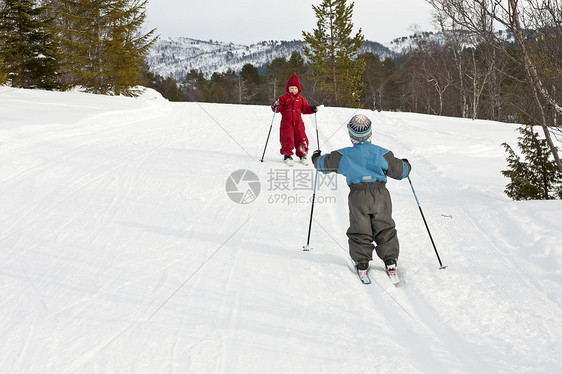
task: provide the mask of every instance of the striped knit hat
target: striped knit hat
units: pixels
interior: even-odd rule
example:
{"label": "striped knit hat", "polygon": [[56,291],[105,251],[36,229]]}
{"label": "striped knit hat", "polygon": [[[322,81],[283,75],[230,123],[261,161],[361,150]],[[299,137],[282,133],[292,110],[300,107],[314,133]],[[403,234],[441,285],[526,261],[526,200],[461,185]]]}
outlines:
{"label": "striped knit hat", "polygon": [[357,143],[371,140],[372,132],[371,122],[369,118],[362,114],[358,114],[353,116],[347,124],[349,135],[353,144]]}

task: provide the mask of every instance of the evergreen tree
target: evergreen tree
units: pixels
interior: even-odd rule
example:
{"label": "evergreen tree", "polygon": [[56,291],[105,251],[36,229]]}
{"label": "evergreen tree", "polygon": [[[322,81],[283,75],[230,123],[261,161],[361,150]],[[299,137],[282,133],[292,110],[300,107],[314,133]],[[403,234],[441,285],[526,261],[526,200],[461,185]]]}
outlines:
{"label": "evergreen tree", "polygon": [[382,98],[382,110],[399,110],[401,105],[400,100],[400,89],[401,73],[395,62],[388,56],[386,59],[382,61],[382,71],[386,78],[384,84],[384,89],[383,87],[384,95]]}
{"label": "evergreen tree", "polygon": [[538,134],[533,131],[531,126],[518,128],[522,136],[518,138],[518,147],[524,155],[525,161],[523,161],[506,142],[502,144],[510,156],[507,158],[509,170],[502,171],[503,175],[511,179],[511,181],[506,187],[505,193],[511,198],[515,200],[544,200],[558,198],[562,198],[562,174],[558,169],[554,161],[550,160],[551,156],[546,140],[538,138]]}
{"label": "evergreen tree", "polygon": [[154,30],[142,35],[141,31],[146,17],[145,8],[148,0],[140,1],[133,1],[123,0],[118,2],[120,9],[116,14],[117,20],[114,25],[110,28],[108,46],[107,51],[109,71],[109,78],[111,82],[113,92],[116,94],[129,94],[133,93],[133,87],[141,83],[142,66],[146,55],[155,40],[152,36],[154,34]]}
{"label": "evergreen tree", "polygon": [[209,101],[217,103],[236,103],[239,98],[237,91],[239,78],[232,69],[228,69],[225,73],[213,73],[209,83]]}
{"label": "evergreen tree", "polygon": [[255,85],[259,85],[261,82],[261,77],[259,73],[258,69],[251,64],[247,62],[242,68],[240,72],[240,77],[249,84]]}
{"label": "evergreen tree", "polygon": [[170,76],[162,80],[162,90],[163,96],[170,101],[174,101],[175,102],[179,101],[183,101],[182,93],[178,85],[176,80]]}
{"label": "evergreen tree", "polygon": [[[6,67],[2,58],[1,56],[0,58],[0,85],[1,85],[5,84],[7,80]],[[0,38],[0,50],[4,50],[3,42],[3,38]]]}
{"label": "evergreen tree", "polygon": [[304,39],[311,47],[304,47],[304,53],[309,60],[313,70],[314,77],[318,81],[319,87],[325,94],[329,105],[357,107],[361,105],[360,99],[362,91],[361,77],[366,63],[356,55],[365,40],[360,28],[355,37],[351,36],[353,25],[351,21],[354,4],[346,5],[346,0],[323,0],[319,6],[313,6],[317,19],[317,27],[312,33],[303,32]]}
{"label": "evergreen tree", "polygon": [[263,79],[256,67],[248,63],[243,66],[239,74],[240,76],[240,84],[245,90],[245,97],[242,101],[243,103],[260,104],[266,104],[270,101],[267,100],[267,92],[265,88],[262,83]]}
{"label": "evergreen tree", "polygon": [[0,71],[5,72],[0,74],[0,81],[3,75],[9,80],[14,87],[52,89],[58,87],[57,80],[58,60],[56,43],[49,26],[52,20],[46,17],[46,6],[36,6],[35,1],[29,0],[5,0],[0,3],[0,37],[1,41],[0,58]]}
{"label": "evergreen tree", "polygon": [[303,56],[297,51],[293,51],[289,59],[286,64],[286,73],[288,76],[287,81],[295,72],[299,78],[303,91],[307,91],[304,89],[303,84],[308,78],[309,72],[309,67],[305,63]]}
{"label": "evergreen tree", "polygon": [[369,52],[362,55],[361,56],[365,63],[365,67],[362,78],[362,81],[365,88],[362,94],[362,102],[364,106],[370,109],[379,111],[382,110],[382,102],[385,77],[382,69],[382,65],[378,57]]}
{"label": "evergreen tree", "polygon": [[152,72],[148,71],[148,66],[145,65],[143,68],[143,76],[142,85],[153,89],[157,91],[166,99],[170,101],[194,101],[189,99],[188,95],[179,87],[177,82],[174,78],[170,76],[165,78]]}
{"label": "evergreen tree", "polygon": [[[0,57],[0,85],[1,85],[5,84],[7,80],[7,76],[5,72],[5,69],[3,60]],[[1,49],[1,45],[0,47]]]}
{"label": "evergreen tree", "polygon": [[362,77],[362,81],[365,88],[362,95],[362,102],[367,108],[380,111],[383,110],[390,110],[399,109],[400,106],[398,97],[399,97],[400,88],[398,84],[399,76],[399,70],[393,60],[389,57],[382,61],[376,56],[370,52],[361,55],[365,62],[365,69]]}
{"label": "evergreen tree", "polygon": [[57,0],[56,4],[59,15],[59,30],[65,51],[66,73],[74,85],[81,85],[91,92],[105,94],[111,93],[116,94],[135,95],[134,86],[142,83],[142,70],[146,54],[155,40],[153,36],[154,29],[144,34],[141,30],[146,17],[145,8],[148,0]]}
{"label": "evergreen tree", "polygon": [[185,78],[184,84],[186,91],[186,96],[187,101],[200,102],[207,101],[208,93],[207,82],[202,73],[195,70],[192,68]]}

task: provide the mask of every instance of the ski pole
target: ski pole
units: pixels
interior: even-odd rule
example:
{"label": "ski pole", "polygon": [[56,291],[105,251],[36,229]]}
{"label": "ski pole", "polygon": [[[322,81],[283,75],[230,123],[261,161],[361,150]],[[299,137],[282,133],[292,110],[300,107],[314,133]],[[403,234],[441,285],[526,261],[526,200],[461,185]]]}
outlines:
{"label": "ski pole", "polygon": [[317,180],[318,174],[318,170],[316,170],[315,176],[313,193],[312,197],[312,201],[310,217],[309,226],[308,231],[307,242],[306,246],[303,246],[303,251],[309,251],[312,249],[309,244],[310,242],[311,228],[313,219],[313,215],[315,199]]}
{"label": "ski pole", "polygon": [[314,113],[315,117],[314,115],[315,121],[315,126],[317,138],[317,147],[318,145],[317,149],[320,149],[319,142],[319,136],[317,123],[316,112]]}
{"label": "ski pole", "polygon": [[434,242],[424,215],[417,196],[410,178],[408,175],[408,180],[419,209],[426,228],[427,230],[432,244],[436,255],[440,265],[440,269],[444,269],[448,266],[443,266],[439,255]]}
{"label": "ski pole", "polygon": [[[311,249],[309,243],[310,243],[311,227],[312,226],[313,214],[315,199],[317,180],[318,174],[318,170],[316,170],[314,184],[312,200],[310,219],[306,246],[303,246],[303,250],[306,251],[310,251]],[[316,149],[320,149],[319,143],[319,139],[317,122],[316,113],[315,114],[315,126],[317,138],[317,142],[318,148]]]}
{"label": "ski pole", "polygon": [[275,116],[277,112],[277,106],[275,106],[275,110],[273,116],[268,134],[264,148],[263,154],[261,159],[260,162],[264,162],[263,161],[265,154],[267,146],[270,136]]}

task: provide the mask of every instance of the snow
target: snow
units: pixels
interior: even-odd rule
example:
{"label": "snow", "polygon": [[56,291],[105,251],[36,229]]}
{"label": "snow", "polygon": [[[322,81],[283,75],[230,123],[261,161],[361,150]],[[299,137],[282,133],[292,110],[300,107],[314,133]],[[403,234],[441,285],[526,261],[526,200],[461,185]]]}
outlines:
{"label": "snow", "polygon": [[[216,41],[205,41],[183,37],[158,38],[150,50],[147,62],[153,72],[163,77],[172,77],[181,83],[185,80],[187,74],[192,70],[202,73],[207,80],[215,73],[224,73],[230,69],[239,73],[245,64],[250,64],[259,69],[264,68],[266,64],[277,58],[290,59],[293,52],[298,51],[306,61],[302,48],[305,42],[301,40],[285,41],[264,41],[249,45],[245,45]],[[388,57],[396,57],[389,49],[376,42],[366,41],[360,49],[360,53],[372,52],[382,60]],[[393,44],[394,48],[399,48],[400,45]]]}
{"label": "snow", "polygon": [[[499,172],[507,167],[502,142],[516,145],[516,125],[404,113],[377,112],[340,108],[321,107],[316,117],[323,152],[349,145],[344,124],[356,111],[368,115],[375,125],[373,141],[410,160],[413,167],[411,178],[445,268],[441,271],[408,181],[389,181],[401,247],[399,270],[403,284],[393,287],[378,261],[371,262],[371,285],[361,285],[347,256],[347,190],[344,178],[319,179],[309,251],[301,250],[307,239],[314,174],[312,166],[290,168],[279,161],[277,133],[279,120],[268,107],[201,103],[170,103],[151,90],[138,98],[100,96],[76,92],[50,92],[0,87],[0,344],[2,373],[355,373],[360,370],[381,373],[562,373],[559,355],[562,351],[561,218],[562,201],[511,201],[502,193],[507,181]],[[236,170],[248,170],[258,175],[260,190],[256,200],[237,205],[226,192],[226,182]],[[316,148],[315,116],[304,116],[311,144]],[[259,162],[272,118],[274,127],[263,164]],[[253,189],[256,180],[241,180],[240,191]]]}

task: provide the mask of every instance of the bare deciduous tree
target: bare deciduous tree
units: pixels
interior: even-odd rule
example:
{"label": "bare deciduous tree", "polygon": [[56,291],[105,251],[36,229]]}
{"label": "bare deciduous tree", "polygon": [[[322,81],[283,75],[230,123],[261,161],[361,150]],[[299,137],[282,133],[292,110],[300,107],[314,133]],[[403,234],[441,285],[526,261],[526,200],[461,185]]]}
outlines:
{"label": "bare deciduous tree", "polygon": [[[452,0],[425,0],[430,4],[440,13],[446,15],[456,23],[467,30],[476,34],[502,51],[506,52],[504,45],[494,32],[494,25],[498,24],[510,30],[513,34],[521,52],[521,62],[524,68],[530,95],[537,109],[538,117],[536,121],[542,128],[550,150],[555,159],[557,167],[562,171],[562,163],[556,147],[551,136],[551,131],[560,131],[555,122],[547,114],[548,107],[559,116],[562,115],[562,105],[555,95],[555,87],[562,83],[558,81],[552,81],[539,70],[541,62],[537,61],[531,51],[537,40],[552,37],[560,44],[562,39],[559,38],[562,25],[562,14],[560,0],[530,0],[526,1],[512,0],[476,0],[472,1]],[[560,69],[560,60],[556,60],[556,56],[546,56],[544,63],[555,69]],[[530,29],[535,34],[529,35]]]}

